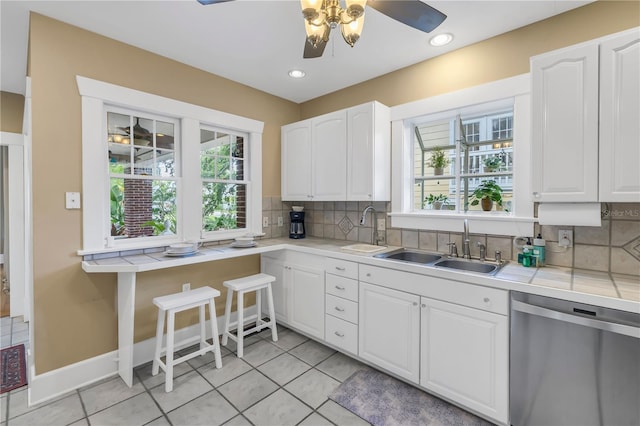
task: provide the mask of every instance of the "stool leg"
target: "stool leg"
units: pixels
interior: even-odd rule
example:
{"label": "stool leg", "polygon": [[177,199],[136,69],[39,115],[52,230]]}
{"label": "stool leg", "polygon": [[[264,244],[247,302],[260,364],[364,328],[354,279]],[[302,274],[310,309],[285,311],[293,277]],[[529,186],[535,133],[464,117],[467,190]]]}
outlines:
{"label": "stool leg", "polygon": [[237,340],[237,357],[242,359],[243,355],[243,349],[244,327],[244,303],[243,305],[244,291],[237,291],[237,308],[238,324],[236,332]]}
{"label": "stool leg", "polygon": [[165,392],[171,392],[173,388],[173,364],[174,336],[174,321],[175,313],[173,310],[169,310],[168,313],[167,335],[166,356],[166,365]]}
{"label": "stool leg", "polygon": [[[263,323],[262,318],[262,312],[261,308],[262,306],[261,301],[262,289],[258,289],[256,292],[256,308],[257,312],[256,327],[258,327]],[[258,332],[260,331],[259,329]]]}
{"label": "stool leg", "polygon": [[159,308],[158,311],[156,338],[155,352],[152,367],[152,375],[154,376],[158,374],[159,370],[159,364],[161,352],[164,329],[165,311]]}
{"label": "stool leg", "polygon": [[273,341],[278,341],[277,330],[276,319],[274,306],[273,299],[271,283],[267,286],[267,299],[269,311],[270,321],[270,327],[272,331],[272,337]]}
{"label": "stool leg", "polygon": [[208,345],[206,341],[206,324],[205,305],[200,305],[199,310],[200,333],[200,340],[199,349],[202,350]]}
{"label": "stool leg", "polygon": [[226,300],[225,311],[224,328],[222,336],[222,345],[227,345],[228,339],[230,321],[232,301],[233,297],[233,290],[227,287],[227,298]]}
{"label": "stool leg", "polygon": [[216,368],[218,369],[222,368],[221,354],[220,349],[220,344],[218,334],[217,320],[214,299],[211,299],[209,303],[210,318],[212,333],[212,343],[214,347],[214,353]]}

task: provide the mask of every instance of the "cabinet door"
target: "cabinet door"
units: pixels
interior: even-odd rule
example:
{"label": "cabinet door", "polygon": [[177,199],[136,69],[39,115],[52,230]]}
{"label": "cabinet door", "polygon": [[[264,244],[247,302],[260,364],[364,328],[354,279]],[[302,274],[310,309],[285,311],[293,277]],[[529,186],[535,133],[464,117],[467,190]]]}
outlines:
{"label": "cabinet door", "polygon": [[600,49],[600,190],[600,202],[640,202],[640,168],[637,163],[640,158],[640,68],[640,32],[636,29],[629,33],[625,33],[603,42]]}
{"label": "cabinet door", "polygon": [[592,43],[532,58],[531,66],[532,70],[533,146],[532,158],[533,176],[533,200],[549,202],[596,202],[598,198],[598,44]]}
{"label": "cabinet door", "polygon": [[324,339],[325,301],[324,270],[291,264],[285,266],[286,270],[288,288],[290,292],[289,317],[289,323],[293,327],[312,336]]}
{"label": "cabinet door", "polygon": [[312,153],[311,160],[313,201],[333,201],[346,200],[346,161],[347,156],[346,147],[346,109],[312,119]]}
{"label": "cabinet door", "polygon": [[420,321],[419,296],[361,282],[359,298],[359,356],[397,375],[418,384],[419,374],[419,333]]}
{"label": "cabinet door", "polygon": [[[288,323],[288,294],[287,283],[285,279],[285,267],[284,262],[266,257],[261,258],[261,271],[267,274],[274,276],[276,279],[272,284],[272,292],[276,316],[276,320],[284,323]],[[266,297],[262,297],[262,312],[268,312],[268,307]]]}
{"label": "cabinet door", "polygon": [[421,301],[421,364],[420,385],[497,420],[502,423],[508,422],[508,317],[423,297]]}
{"label": "cabinet door", "polygon": [[347,109],[347,201],[390,201],[390,122],[389,109],[384,105],[373,102]]}
{"label": "cabinet door", "polygon": [[282,127],[281,136],[281,168],[282,172],[281,181],[282,200],[301,201],[310,201],[312,192],[311,183],[311,120],[307,120]]}

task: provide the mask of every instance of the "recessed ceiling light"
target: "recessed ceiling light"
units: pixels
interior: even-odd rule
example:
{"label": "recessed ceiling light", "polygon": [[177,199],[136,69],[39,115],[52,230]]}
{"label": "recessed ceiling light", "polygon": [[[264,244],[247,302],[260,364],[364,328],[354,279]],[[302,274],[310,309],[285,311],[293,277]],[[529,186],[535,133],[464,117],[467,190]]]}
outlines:
{"label": "recessed ceiling light", "polygon": [[293,78],[303,78],[306,74],[303,70],[293,69],[288,72],[289,76]]}
{"label": "recessed ceiling light", "polygon": [[448,33],[444,33],[435,36],[430,39],[429,43],[433,46],[434,46],[438,47],[443,46],[451,42],[453,38],[453,35]]}

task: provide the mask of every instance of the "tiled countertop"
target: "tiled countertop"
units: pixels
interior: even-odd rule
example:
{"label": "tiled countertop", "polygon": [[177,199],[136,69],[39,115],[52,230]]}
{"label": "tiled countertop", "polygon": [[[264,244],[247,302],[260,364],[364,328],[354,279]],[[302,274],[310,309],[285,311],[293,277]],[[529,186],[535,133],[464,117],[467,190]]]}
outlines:
{"label": "tiled countertop", "polygon": [[[513,290],[633,312],[640,312],[640,278],[635,276],[616,274],[549,266],[541,268],[526,268],[512,261],[506,265],[494,276],[486,276],[381,259],[372,257],[385,250],[374,253],[364,253],[341,249],[354,243],[349,241],[308,238],[301,240],[293,240],[286,238],[259,240],[257,246],[252,248],[232,248],[228,246],[216,245],[202,247],[195,255],[179,258],[166,256],[160,252],[82,261],[83,270],[90,273],[125,272],[141,272],[257,254],[263,254],[277,250],[290,249],[317,255],[332,257],[338,255],[342,259],[383,267],[508,290]],[[387,247],[387,251],[398,247]]]}

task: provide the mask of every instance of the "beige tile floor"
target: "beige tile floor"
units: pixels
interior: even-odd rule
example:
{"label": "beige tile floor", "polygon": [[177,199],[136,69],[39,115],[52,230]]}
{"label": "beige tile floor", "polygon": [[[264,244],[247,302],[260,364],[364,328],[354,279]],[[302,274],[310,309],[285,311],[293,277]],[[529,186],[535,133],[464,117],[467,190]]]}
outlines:
{"label": "beige tile floor", "polygon": [[[365,421],[328,399],[328,395],[343,381],[357,370],[369,367],[288,329],[279,327],[279,341],[272,343],[269,329],[246,339],[244,359],[237,359],[232,347],[222,349],[223,369],[216,369],[212,353],[175,366],[174,392],[164,393],[164,373],[151,377],[151,363],[135,368],[133,388],[128,388],[117,375],[36,406],[27,407],[27,388],[23,387],[1,395],[0,408],[0,426],[35,425],[240,425],[368,425]],[[2,347],[23,343],[27,325],[19,319],[2,318]]]}

